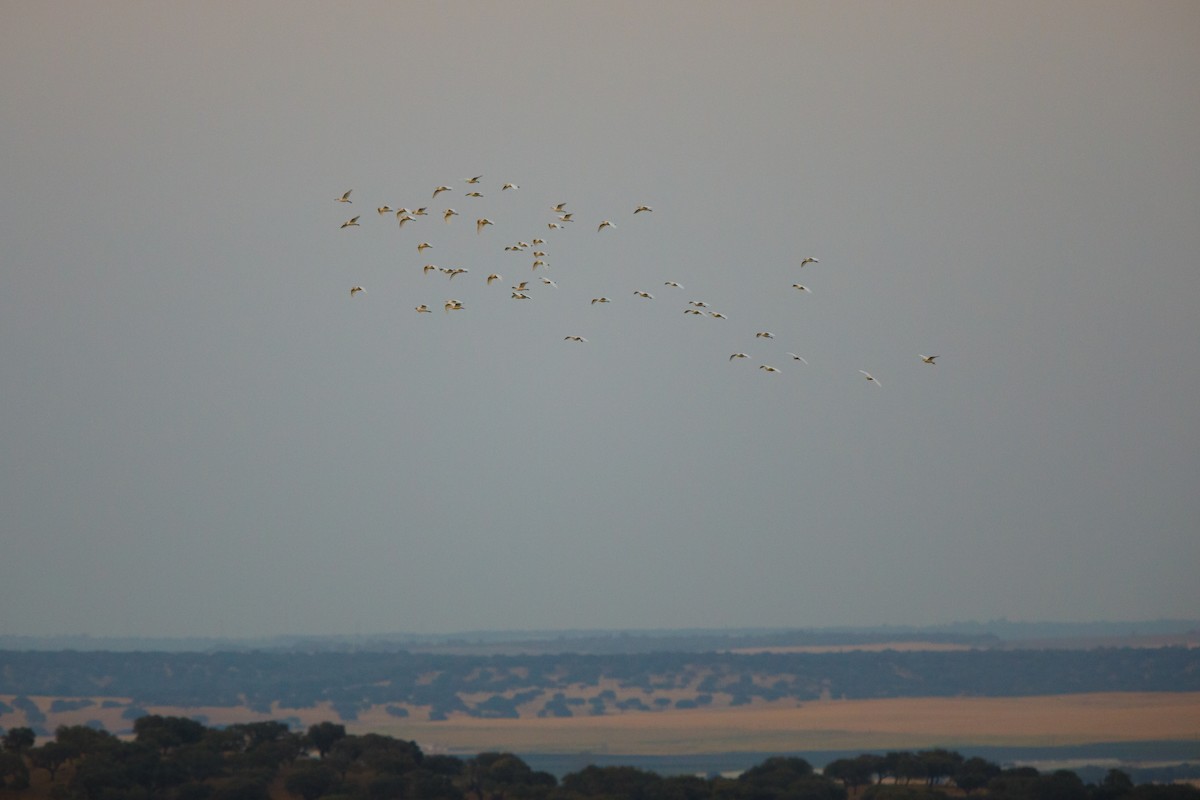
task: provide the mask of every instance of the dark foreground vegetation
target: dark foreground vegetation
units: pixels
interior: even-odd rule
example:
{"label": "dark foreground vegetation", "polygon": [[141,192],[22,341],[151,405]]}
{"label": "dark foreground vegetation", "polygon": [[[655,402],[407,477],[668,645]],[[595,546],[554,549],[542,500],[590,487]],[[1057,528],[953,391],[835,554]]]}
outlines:
{"label": "dark foreground vegetation", "polygon": [[[1200,650],[1180,647],[1079,650],[1007,650],[786,653],[671,652],[595,655],[444,655],[402,652],[279,653],[263,652],[174,653],[150,652],[0,651],[0,696],[53,698],[61,710],[78,703],[123,702],[130,705],[183,708],[244,706],[267,715],[329,703],[343,721],[354,721],[362,709],[387,705],[437,721],[455,713],[481,717],[568,716],[746,704],[758,701],[956,696],[1002,697],[1094,692],[1200,692]],[[37,730],[43,711],[26,700],[24,721]],[[18,710],[12,700],[0,704],[0,716]]]}
{"label": "dark foreground vegetation", "polygon": [[772,757],[735,777],[664,776],[632,767],[588,767],[561,778],[534,770],[512,753],[484,753],[468,758],[425,754],[415,743],[377,734],[351,735],[340,725],[324,721],[299,734],[278,721],[247,723],[216,730],[189,718],[149,715],[136,720],[131,741],[85,726],[61,726],[50,740],[38,744],[31,728],[11,728],[0,740],[0,798],[76,800],[396,800],[839,800],[850,797],[904,800],[956,796],[1020,800],[1200,800],[1200,789],[1184,785],[1134,785],[1127,773],[1112,769],[1098,782],[1087,784],[1071,771],[1044,773],[1029,767],[1005,770],[994,763],[945,750],[868,754],[830,762],[820,775],[803,758]]}

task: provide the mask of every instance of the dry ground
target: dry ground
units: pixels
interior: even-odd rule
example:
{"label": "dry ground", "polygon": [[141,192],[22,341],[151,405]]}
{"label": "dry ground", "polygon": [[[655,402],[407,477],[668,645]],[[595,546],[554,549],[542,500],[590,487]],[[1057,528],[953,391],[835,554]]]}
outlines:
{"label": "dry ground", "polygon": [[439,723],[391,718],[382,713],[362,716],[360,726],[442,749],[471,752],[500,749],[534,752],[609,752],[627,754],[677,754],[714,752],[855,749],[915,749],[928,746],[995,745],[1053,746],[1114,741],[1195,739],[1200,750],[1200,693],[1110,693],[1018,698],[918,698],[883,700],[833,700],[794,705],[766,704],[748,707],[682,710],[554,719],[491,720],[455,718]]}
{"label": "dry ground", "polygon": [[[880,700],[829,700],[797,704],[792,701],[746,706],[624,713],[566,718],[478,719],[455,715],[443,722],[428,722],[423,709],[413,709],[410,718],[395,718],[379,707],[361,713],[358,721],[346,725],[352,733],[378,732],[418,742],[430,751],[470,753],[499,749],[526,752],[599,752],[660,755],[716,752],[854,749],[871,750],[973,745],[1054,746],[1112,741],[1195,740],[1200,751],[1200,692],[1192,693],[1109,693],[1010,698],[915,698]],[[297,716],[305,725],[338,718],[327,705],[308,709],[279,709],[272,715],[257,714],[244,708],[194,708],[148,707],[151,713],[187,716],[203,714],[211,725]],[[93,708],[48,716],[47,728],[101,719],[111,731],[132,725],[119,717],[121,710]],[[9,714],[0,719],[0,726],[23,725],[20,715]],[[34,698],[45,709],[49,699]]]}

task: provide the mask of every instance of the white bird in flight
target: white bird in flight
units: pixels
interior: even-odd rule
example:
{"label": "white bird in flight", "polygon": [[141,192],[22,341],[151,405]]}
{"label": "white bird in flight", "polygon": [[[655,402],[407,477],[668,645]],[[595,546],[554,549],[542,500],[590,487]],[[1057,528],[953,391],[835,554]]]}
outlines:
{"label": "white bird in flight", "polygon": [[591,300],[591,304],[602,303],[611,303],[608,297],[600,297],[594,298]]}
{"label": "white bird in flight", "polygon": [[927,356],[922,354],[919,356],[924,363],[934,365],[936,360],[939,356],[935,355],[931,356]]}
{"label": "white bird in flight", "polygon": [[445,223],[449,223],[451,217],[459,214],[460,213],[451,208],[447,208],[443,213]]}
{"label": "white bird in flight", "polygon": [[444,311],[447,313],[452,310],[463,310],[464,307],[461,301],[450,299],[445,302],[444,307]]}
{"label": "white bird in flight", "polygon": [[640,205],[635,208],[633,213],[636,214],[642,212],[651,212],[654,210],[650,207],[645,205]]}
{"label": "white bird in flight", "polygon": [[431,311],[426,304],[422,304],[415,307],[415,311],[419,313],[431,313]]}
{"label": "white bird in flight", "polygon": [[355,227],[359,226],[358,219],[360,217],[356,216],[345,222],[340,226],[341,228],[350,227]]}
{"label": "white bird in flight", "polygon": [[468,184],[478,184],[483,176],[479,175],[468,179],[464,179],[464,182]]}
{"label": "white bird in flight", "polygon": [[781,371],[773,366],[764,364],[759,366],[759,369],[763,370],[769,373],[778,373]]}
{"label": "white bird in flight", "polygon": [[774,334],[770,332],[762,331],[764,332],[758,332],[755,334],[756,338],[767,338],[769,339],[774,338]]}
{"label": "white bird in flight", "polygon": [[801,362],[807,365],[808,364],[807,360],[800,356],[794,353],[788,352],[790,353],[786,353],[793,359]]}
{"label": "white bird in flight", "polygon": [[819,263],[818,259],[811,257],[806,257],[800,262],[800,267],[803,267],[808,264],[813,263]]}
{"label": "white bird in flight", "polygon": [[642,298],[649,299],[654,299],[652,294],[648,292],[643,291],[639,290],[635,290],[634,294]]}
{"label": "white bird in flight", "polygon": [[738,352],[731,355],[728,359],[731,361],[736,358],[740,358],[743,359],[748,358],[748,354],[742,352]]}
{"label": "white bird in flight", "polygon": [[480,233],[485,226],[495,224],[489,219],[485,218],[481,218],[476,220],[477,228],[477,233]]}
{"label": "white bird in flight", "polygon": [[519,189],[520,187],[513,183],[505,183],[502,187],[502,191],[510,189]]}
{"label": "white bird in flight", "polygon": [[348,190],[340,197],[334,200],[338,202],[351,203],[350,196],[352,190]]}
{"label": "white bird in flight", "polygon": [[389,206],[385,205],[377,208],[377,214],[382,215],[393,212]]}
{"label": "white bird in flight", "polygon": [[432,247],[431,243],[426,242],[422,242],[417,245],[418,253],[423,252],[424,249],[428,249]]}
{"label": "white bird in flight", "polygon": [[877,386],[881,386],[877,379],[875,378],[869,373],[864,370],[858,370],[866,379],[868,381],[873,383]]}
{"label": "white bird in flight", "polygon": [[588,340],[582,336],[574,335],[569,335],[565,337],[564,336],[564,340],[579,342],[587,342]]}
{"label": "white bird in flight", "polygon": [[793,284],[793,288],[806,293],[811,293],[811,290],[807,287],[801,284]]}
{"label": "white bird in flight", "polygon": [[684,287],[679,283],[675,281],[668,281],[664,282],[664,286],[669,286],[674,288],[683,289]]}
{"label": "white bird in flight", "polygon": [[432,197],[435,198],[440,193],[446,191],[452,191],[452,187],[441,185],[434,189]]}
{"label": "white bird in flight", "polygon": [[598,232],[602,230],[607,227],[610,228],[616,228],[615,224],[608,220],[603,220],[599,225],[597,229]]}
{"label": "white bird in flight", "polygon": [[365,292],[365,289],[361,286],[355,286],[351,287],[350,292],[350,296],[353,297],[357,294],[361,292]]}
{"label": "white bird in flight", "polygon": [[502,280],[502,276],[497,273],[491,273],[486,279],[486,284],[489,285],[493,282],[497,280]]}

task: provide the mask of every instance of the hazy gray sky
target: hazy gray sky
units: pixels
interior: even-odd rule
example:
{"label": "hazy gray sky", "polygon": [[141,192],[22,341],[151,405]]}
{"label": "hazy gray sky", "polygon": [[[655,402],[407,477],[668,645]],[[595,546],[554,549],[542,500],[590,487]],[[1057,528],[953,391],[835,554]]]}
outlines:
{"label": "hazy gray sky", "polygon": [[[924,624],[968,619],[1079,620],[1193,616],[1200,605],[1200,52],[1200,4],[1193,2],[705,2],[5,3],[0,15],[0,634],[237,635],[538,628]],[[555,288],[540,285],[530,255],[502,248],[541,235]],[[375,209],[384,204],[431,210],[404,229]],[[549,231],[550,207],[564,200],[579,222]],[[728,319],[684,315],[689,300],[704,300]],[[533,280],[532,301],[510,300],[509,285]],[[470,269],[451,281],[423,264]],[[478,173],[483,199],[463,196]]]}

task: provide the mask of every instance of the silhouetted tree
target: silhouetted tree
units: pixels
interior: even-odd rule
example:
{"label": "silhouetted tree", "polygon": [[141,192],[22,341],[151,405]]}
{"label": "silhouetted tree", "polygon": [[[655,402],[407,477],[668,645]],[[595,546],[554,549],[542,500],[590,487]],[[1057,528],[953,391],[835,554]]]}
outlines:
{"label": "silhouetted tree", "polygon": [[814,773],[813,766],[803,758],[778,756],[769,758],[745,771],[738,777],[738,781],[743,783],[763,785],[782,786],[798,778],[810,776]]}
{"label": "silhouetted tree", "polygon": [[977,790],[987,786],[989,782],[1001,772],[999,766],[980,757],[973,757],[967,759],[961,764],[957,773],[954,777],[955,784],[968,795]]}
{"label": "silhouetted tree", "polygon": [[1092,789],[1091,793],[1093,800],[1118,800],[1132,794],[1134,787],[1134,783],[1128,774],[1118,769],[1109,769],[1101,783]]}
{"label": "silhouetted tree", "polygon": [[56,740],[52,740],[27,751],[27,755],[32,765],[36,768],[46,769],[50,775],[52,784],[56,779],[57,773],[61,766],[78,755],[76,750]]}
{"label": "silhouetted tree", "polygon": [[964,760],[963,756],[959,753],[940,748],[917,752],[916,757],[921,764],[927,785],[931,787],[936,785],[947,779],[952,778],[957,772]]}
{"label": "silhouetted tree", "polygon": [[846,790],[831,778],[814,774],[811,764],[802,758],[794,757],[772,757],[742,773],[736,781],[737,791],[734,796],[752,800],[839,800],[846,797]]}
{"label": "silhouetted tree", "polygon": [[179,746],[199,742],[205,733],[205,726],[198,722],[189,718],[174,716],[148,715],[137,718],[134,723],[135,741],[143,742],[157,748],[164,753]]}
{"label": "silhouetted tree", "polygon": [[860,756],[856,758],[847,758],[837,759],[827,764],[822,771],[826,777],[842,782],[845,788],[852,791],[859,787],[871,783],[875,773],[873,767]]}
{"label": "silhouetted tree", "polygon": [[1089,800],[1089,793],[1083,782],[1075,772],[1068,770],[1057,770],[1051,774],[1039,776],[1030,786],[1030,797],[1034,800]]}
{"label": "silhouetted tree", "polygon": [[307,740],[312,746],[317,748],[320,757],[324,759],[334,743],[347,736],[345,726],[326,721],[310,726],[307,732]]}
{"label": "silhouetted tree", "polygon": [[923,779],[926,775],[925,767],[921,760],[913,753],[906,751],[894,751],[887,754],[884,761],[887,772],[899,782],[907,784],[916,779]]}
{"label": "silhouetted tree", "polygon": [[121,745],[120,740],[106,731],[94,729],[85,725],[75,725],[73,726],[59,726],[55,732],[55,741],[65,746],[71,753],[70,758],[75,759],[93,754],[109,752]]}
{"label": "silhouetted tree", "polygon": [[418,745],[413,742],[373,733],[356,736],[358,748],[357,760],[370,769],[375,771],[401,775],[417,768],[421,765],[424,757]]}
{"label": "silhouetted tree", "polygon": [[284,723],[276,721],[265,721],[263,722],[246,723],[231,725],[227,730],[243,738],[245,750],[249,750],[266,742],[276,741],[290,733],[288,726]]}
{"label": "silhouetted tree", "polygon": [[33,729],[22,726],[9,729],[0,739],[0,748],[6,752],[20,755],[35,745],[36,735]]}

